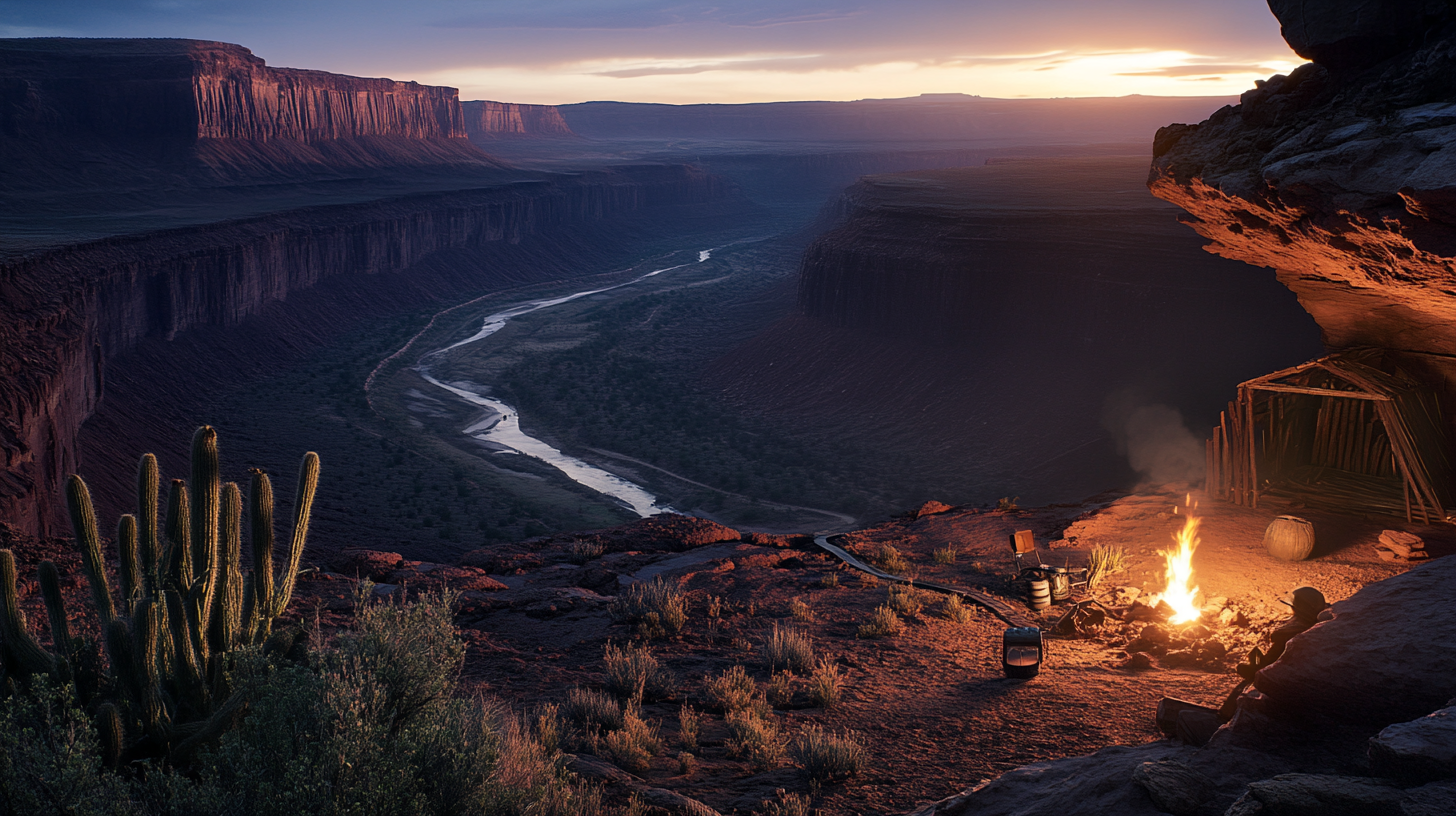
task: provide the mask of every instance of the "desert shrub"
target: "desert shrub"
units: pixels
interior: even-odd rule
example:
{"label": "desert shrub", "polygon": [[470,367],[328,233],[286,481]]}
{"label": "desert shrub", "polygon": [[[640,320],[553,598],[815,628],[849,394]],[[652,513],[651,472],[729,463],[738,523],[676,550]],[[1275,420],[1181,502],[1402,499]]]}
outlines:
{"label": "desert shrub", "polygon": [[953,547],[947,546],[947,547],[935,549],[932,554],[934,563],[941,565],[951,565],[956,563],[957,555],[957,550]]}
{"label": "desert shrub", "polygon": [[715,621],[719,620],[722,616],[724,609],[723,599],[719,596],[715,595],[710,595],[706,613],[709,619]]}
{"label": "desert shrub", "polygon": [[685,751],[679,753],[677,757],[678,763],[679,774],[683,776],[689,776],[695,771],[697,763],[696,758],[692,753]]}
{"label": "desert shrub", "polygon": [[608,689],[623,699],[639,694],[643,701],[649,702],[670,697],[676,687],[676,680],[670,671],[663,667],[646,646],[620,648],[609,643],[605,648],[604,660]]}
{"label": "desert shrub", "polygon": [[535,720],[535,736],[538,743],[545,749],[549,751],[555,751],[560,749],[565,735],[566,725],[561,714],[559,704],[545,704],[538,710]]}
{"label": "desert shrub", "polygon": [[946,597],[941,606],[940,613],[942,617],[957,623],[966,623],[972,618],[971,610],[964,605],[961,596],[952,593]]}
{"label": "desert shrub", "polygon": [[857,577],[859,583],[862,588],[873,588],[882,583],[878,577],[866,572],[860,572]]}
{"label": "desert shrub", "polygon": [[766,695],[766,699],[772,706],[781,708],[791,704],[793,697],[793,682],[792,675],[787,672],[777,672],[772,677]]}
{"label": "desert shrub", "polygon": [[624,716],[621,706],[612,695],[595,690],[576,687],[569,692],[564,708],[567,719],[583,731],[589,732],[618,730],[624,726]]}
{"label": "desert shrub", "polygon": [[710,703],[725,712],[746,709],[754,706],[759,696],[757,685],[741,665],[735,665],[716,677],[710,677],[705,683],[705,695]]}
{"label": "desert shrub", "polygon": [[795,597],[789,601],[788,609],[789,613],[795,619],[808,622],[814,620],[814,613],[811,607],[799,597]]}
{"label": "desert shrub", "polygon": [[819,661],[809,679],[809,697],[811,702],[817,706],[827,709],[834,707],[840,701],[842,676],[837,664],[826,658]]}
{"label": "desert shrub", "polygon": [[909,568],[909,563],[905,556],[894,547],[887,543],[882,545],[876,554],[875,559],[881,568],[894,575],[903,575]]}
{"label": "desert shrub", "polygon": [[1087,586],[1089,590],[1095,589],[1106,577],[1113,573],[1123,571],[1126,567],[1126,551],[1119,547],[1096,546],[1089,554],[1087,573]]}
{"label": "desert shrub", "polygon": [[725,744],[730,755],[747,761],[757,771],[767,770],[777,765],[785,753],[786,740],[771,711],[761,711],[750,708],[729,711],[724,718],[730,735]]}
{"label": "desert shrub", "polygon": [[923,601],[921,597],[921,591],[916,589],[912,586],[900,585],[892,585],[887,588],[887,605],[898,614],[909,616],[917,615],[923,609]]}
{"label": "desert shrub", "polygon": [[598,558],[604,553],[605,549],[603,544],[596,542],[578,540],[571,543],[568,548],[567,555],[569,561],[574,564],[582,565]]}
{"label": "desert shrub", "polygon": [[680,632],[686,621],[686,601],[681,589],[664,581],[660,575],[652,581],[634,583],[618,595],[611,608],[614,619],[638,624],[639,630],[648,638],[675,635]]}
{"label": "desert shrub", "polygon": [[1014,511],[1018,509],[1019,496],[1017,497],[1003,497],[997,501],[997,505],[996,509],[1003,512],[1010,511]]}
{"label": "desert shrub", "polygon": [[779,626],[776,622],[763,648],[763,656],[771,672],[782,668],[797,673],[806,673],[813,668],[814,658],[812,641],[806,633],[795,629]]}
{"label": "desert shrub", "polygon": [[765,800],[759,812],[763,816],[812,816],[811,798],[803,794],[787,792],[783,789],[777,789],[775,793],[775,798],[771,800]]}
{"label": "desert shrub", "polygon": [[836,572],[829,572],[821,576],[819,580],[819,587],[828,589],[837,588],[840,582],[839,574]]}
{"label": "desert shrub", "polygon": [[624,714],[623,728],[606,733],[604,744],[607,754],[617,765],[633,773],[642,774],[649,770],[651,758],[660,750],[661,746],[656,727],[648,725],[635,710]]}
{"label": "desert shrub", "polygon": [[701,714],[689,705],[684,705],[679,711],[679,728],[680,740],[684,748],[689,751],[697,750],[701,727]]}
{"label": "desert shrub", "polygon": [[868,753],[852,731],[837,735],[811,724],[803,729],[793,744],[792,751],[794,760],[814,782],[822,782],[842,780],[856,775],[864,768]]}
{"label": "desert shrub", "polygon": [[876,607],[867,621],[858,628],[858,638],[876,638],[897,635],[904,627],[899,617],[889,605],[881,605]]}
{"label": "desert shrub", "polygon": [[74,704],[74,693],[69,685],[57,687],[38,677],[27,692],[17,689],[0,701],[0,813],[15,814],[63,813],[90,816],[127,813],[125,782],[103,769],[100,748],[89,720]]}

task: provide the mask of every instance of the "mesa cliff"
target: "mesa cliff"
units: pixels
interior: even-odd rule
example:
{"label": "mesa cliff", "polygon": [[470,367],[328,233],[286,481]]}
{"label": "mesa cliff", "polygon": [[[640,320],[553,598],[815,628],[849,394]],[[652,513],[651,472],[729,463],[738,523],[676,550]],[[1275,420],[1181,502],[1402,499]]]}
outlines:
{"label": "mesa cliff", "polygon": [[487,140],[512,137],[568,137],[576,135],[567,123],[556,106],[507,103],[488,101],[466,101],[461,104],[465,129],[470,139]]}
{"label": "mesa cliff", "polygon": [[217,42],[176,39],[84,39],[38,38],[0,40],[0,137],[12,158],[64,162],[67,151],[129,152],[194,165],[226,175],[423,165],[495,167],[498,163],[470,144],[456,89],[383,79],[352,77],[311,70],[271,67],[242,46]]}
{"label": "mesa cliff", "polygon": [[1198,125],[1173,124],[1157,132],[1149,184],[1154,194],[1187,210],[1185,221],[1207,240],[1209,252],[1272,269],[1319,324],[1330,349],[1369,345],[1391,350],[1410,368],[1456,397],[1456,123],[1456,32],[1449,4],[1422,0],[1376,4],[1339,2],[1315,8],[1286,0],[1270,1],[1291,46],[1312,62],[1263,82]]}
{"label": "mesa cliff", "polygon": [[[234,326],[321,284],[348,282],[355,304],[400,298],[399,287],[425,288],[438,297],[490,287],[491,281],[471,273],[470,254],[548,234],[560,240],[592,224],[655,207],[678,208],[723,198],[729,191],[719,179],[683,166],[645,166],[584,174],[570,179],[526,182],[481,189],[400,197],[365,204],[320,207],[249,219],[80,244],[0,265],[0,519],[33,534],[46,533],[57,520],[62,478],[77,467],[76,434],[103,397],[106,365],[145,340],[171,341],[198,327]],[[424,260],[447,250],[462,254],[452,268],[425,276],[406,275]]]}

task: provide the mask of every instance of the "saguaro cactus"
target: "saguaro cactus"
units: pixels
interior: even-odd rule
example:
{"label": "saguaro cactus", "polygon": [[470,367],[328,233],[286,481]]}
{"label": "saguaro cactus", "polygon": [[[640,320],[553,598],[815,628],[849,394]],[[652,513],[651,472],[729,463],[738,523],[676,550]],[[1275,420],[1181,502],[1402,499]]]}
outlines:
{"label": "saguaro cactus", "polygon": [[266,474],[254,470],[250,486],[249,515],[253,571],[242,571],[242,496],[237,484],[220,482],[216,431],[205,425],[194,434],[190,483],[172,480],[163,535],[158,516],[160,477],[155,456],[143,455],[137,470],[138,513],[122,516],[116,529],[122,594],[120,612],[113,596],[89,492],[82,478],[72,474],[66,486],[67,502],[109,664],[104,670],[82,659],[82,641],[71,634],[55,564],[42,562],[39,577],[54,647],[49,652],[30,633],[18,603],[14,555],[0,549],[0,653],[6,673],[20,680],[41,673],[71,681],[72,664],[86,663],[87,676],[74,677],[80,704],[94,714],[109,765],[155,755],[180,761],[233,725],[246,707],[247,699],[227,687],[233,650],[260,645],[264,654],[276,659],[300,640],[295,632],[271,633],[273,622],[287,608],[300,566],[319,469],[317,454],[306,453],[301,464],[289,552],[279,575],[274,572],[273,490]]}

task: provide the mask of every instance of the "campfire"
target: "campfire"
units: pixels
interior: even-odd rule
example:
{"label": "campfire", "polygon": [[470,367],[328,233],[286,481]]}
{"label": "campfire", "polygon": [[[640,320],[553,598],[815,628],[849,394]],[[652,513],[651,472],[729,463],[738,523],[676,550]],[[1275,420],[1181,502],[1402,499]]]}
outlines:
{"label": "campfire", "polygon": [[[1192,513],[1196,508],[1189,496],[1185,501],[1184,523],[1181,529],[1175,536],[1176,548],[1159,551],[1165,557],[1165,574],[1167,585],[1162,594],[1162,599],[1175,613],[1168,619],[1171,624],[1185,624],[1197,621],[1201,615],[1201,608],[1197,601],[1199,589],[1193,582],[1191,558],[1199,542],[1198,531],[1200,520]],[[1174,511],[1178,512],[1176,505]]]}

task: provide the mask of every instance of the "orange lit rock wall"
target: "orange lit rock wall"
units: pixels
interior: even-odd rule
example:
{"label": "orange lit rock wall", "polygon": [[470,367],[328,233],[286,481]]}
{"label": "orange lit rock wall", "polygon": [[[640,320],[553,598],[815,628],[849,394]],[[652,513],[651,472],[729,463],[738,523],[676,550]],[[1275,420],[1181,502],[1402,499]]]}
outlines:
{"label": "orange lit rock wall", "polygon": [[[1154,194],[1186,209],[1185,221],[1208,241],[1209,252],[1273,269],[1321,326],[1326,344],[1333,349],[1370,344],[1401,352],[1408,364],[1456,397],[1456,40],[1448,17],[1428,21],[1393,57],[1388,45],[1357,58],[1348,43],[1374,41],[1358,30],[1323,31],[1326,40],[1345,44],[1331,66],[1312,63],[1266,81],[1200,124],[1165,126],[1156,136],[1149,184]],[[1301,41],[1298,47],[1319,55],[1319,45]],[[1301,25],[1306,36],[1318,27]]]}

